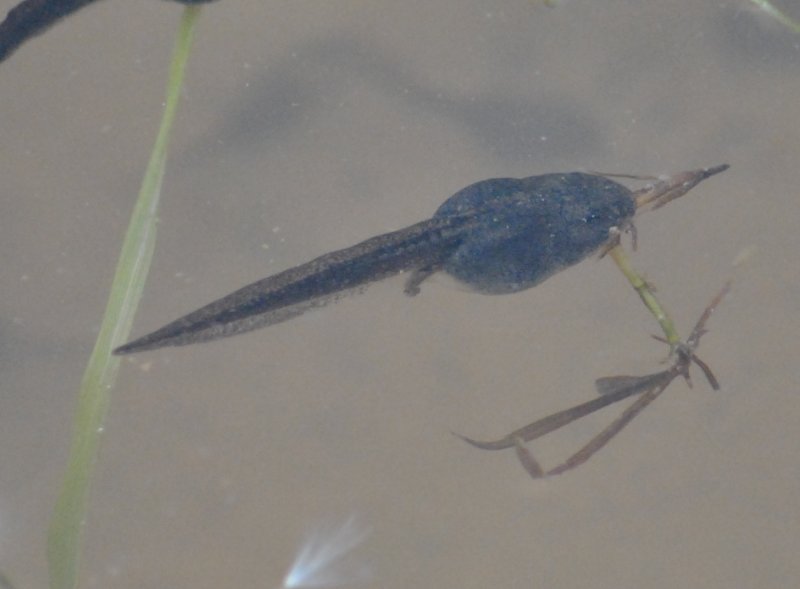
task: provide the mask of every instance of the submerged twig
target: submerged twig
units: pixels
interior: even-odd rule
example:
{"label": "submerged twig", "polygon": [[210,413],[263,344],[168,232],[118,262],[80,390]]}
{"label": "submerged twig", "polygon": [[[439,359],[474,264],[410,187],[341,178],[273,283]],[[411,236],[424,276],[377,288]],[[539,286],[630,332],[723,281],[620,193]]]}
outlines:
{"label": "submerged twig", "polygon": [[[480,441],[458,435],[462,439],[476,447],[487,450],[514,448],[524,468],[534,478],[560,474],[584,463],[602,448],[653,401],[664,392],[677,377],[682,376],[690,383],[689,368],[692,363],[699,366],[714,390],[719,390],[719,384],[707,364],[698,358],[695,352],[706,329],[705,324],[731,287],[728,282],[706,308],[686,341],[675,346],[673,364],[666,370],[642,376],[615,376],[598,379],[595,384],[600,397],[548,416],[516,430],[501,439],[490,441]],[[523,444],[543,436],[614,403],[636,395],[642,395],[614,421],[579,450],[562,463],[546,472]]]}
{"label": "submerged twig", "polygon": [[638,213],[643,207],[652,205],[650,210],[655,210],[684,195],[702,181],[726,170],[730,167],[727,163],[717,166],[684,172],[661,179],[634,192],[634,197]]}
{"label": "submerged twig", "polygon": [[[666,370],[642,376],[616,376],[599,379],[595,382],[599,397],[540,419],[495,441],[479,441],[459,435],[462,439],[476,447],[487,450],[499,450],[513,447],[524,468],[534,478],[561,473],[585,462],[604,446],[647,406],[663,393],[676,377],[683,376],[690,386],[689,365],[694,363],[701,369],[714,390],[719,389],[719,385],[709,366],[695,355],[695,351],[705,330],[705,323],[730,288],[728,283],[714,299],[701,316],[688,339],[682,341],[670,317],[655,295],[653,288],[634,268],[620,244],[621,231],[630,227],[620,227],[613,231],[601,256],[609,255],[660,325],[665,336],[655,338],[670,345],[670,356],[674,359],[671,367]],[[523,444],[543,436],[614,403],[636,395],[642,395],[613,422],[587,444],[563,463],[545,472]],[[685,172],[657,180],[632,194],[638,213],[648,206],[659,208],[685,194],[704,179],[728,169],[728,164]]]}

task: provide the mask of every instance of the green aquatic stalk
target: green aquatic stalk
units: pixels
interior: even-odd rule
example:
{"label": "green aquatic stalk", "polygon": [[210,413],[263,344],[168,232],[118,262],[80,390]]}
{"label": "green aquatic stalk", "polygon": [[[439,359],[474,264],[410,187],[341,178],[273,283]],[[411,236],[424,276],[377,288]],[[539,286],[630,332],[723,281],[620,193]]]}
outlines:
{"label": "green aquatic stalk", "polygon": [[633,267],[628,256],[619,244],[608,250],[608,254],[636,291],[647,308],[656,319],[664,332],[667,342],[673,350],[681,341],[680,337],[671,318],[656,297],[652,289],[645,280]]}
{"label": "green aquatic stalk", "polygon": [[89,483],[96,457],[99,440],[119,366],[119,359],[110,354],[114,347],[127,340],[143,289],[154,249],[156,233],[156,218],[165,166],[169,134],[174,120],[194,31],[200,8],[195,6],[184,9],[172,58],[165,105],[160,127],[125,237],[99,334],[82,380],[74,422],[69,461],[59,496],[51,518],[47,544],[47,555],[51,589],[75,589],[77,583],[82,531],[88,501]]}

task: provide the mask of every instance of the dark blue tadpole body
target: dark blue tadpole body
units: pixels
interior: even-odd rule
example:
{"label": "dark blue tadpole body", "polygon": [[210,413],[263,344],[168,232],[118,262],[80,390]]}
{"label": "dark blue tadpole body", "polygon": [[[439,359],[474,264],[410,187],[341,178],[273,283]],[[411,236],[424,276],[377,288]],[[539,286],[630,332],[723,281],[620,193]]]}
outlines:
{"label": "dark blue tadpole body", "polygon": [[463,239],[440,268],[478,292],[486,294],[502,294],[518,292],[533,287],[559,271],[584,259],[608,241],[611,227],[625,227],[630,222],[636,210],[633,194],[629,189],[605,177],[581,173],[539,175],[521,179],[494,179],[476,183],[458,192],[447,200],[435,213],[434,218],[467,215],[479,221],[463,231]]}
{"label": "dark blue tadpole body", "polygon": [[409,295],[417,294],[421,283],[434,272],[444,271],[479,293],[490,294],[514,293],[533,287],[557,272],[584,259],[607,243],[612,227],[626,227],[636,211],[635,195],[628,188],[603,176],[581,173],[535,175],[523,179],[499,178],[480,181],[459,191],[442,204],[432,218],[397,231],[377,236],[345,249],[332,252],[244,287],[115,350],[115,354],[127,354],[150,349],[208,341],[279,323],[326,304],[376,281],[401,272],[411,271],[405,290]]}

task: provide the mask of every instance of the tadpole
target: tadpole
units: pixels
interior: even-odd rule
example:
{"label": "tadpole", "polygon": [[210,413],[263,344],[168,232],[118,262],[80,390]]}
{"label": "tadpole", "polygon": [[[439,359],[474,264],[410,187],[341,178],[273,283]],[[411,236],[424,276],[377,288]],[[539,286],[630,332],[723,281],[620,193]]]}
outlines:
{"label": "tadpole", "polygon": [[576,172],[539,175],[520,179],[496,178],[477,182],[455,193],[442,204],[432,218],[396,231],[374,237],[347,248],[328,253],[311,261],[263,279],[242,288],[114,350],[116,355],[214,340],[282,322],[339,299],[346,294],[363,290],[368,284],[402,272],[410,272],[404,291],[411,296],[418,294],[422,283],[435,272],[445,272],[475,291],[484,294],[507,294],[523,291],[604,248],[614,256],[620,231],[630,227],[635,213],[648,205],[658,207],[684,193],[704,178],[728,168],[720,167],[683,173],[635,192],[603,175]]}

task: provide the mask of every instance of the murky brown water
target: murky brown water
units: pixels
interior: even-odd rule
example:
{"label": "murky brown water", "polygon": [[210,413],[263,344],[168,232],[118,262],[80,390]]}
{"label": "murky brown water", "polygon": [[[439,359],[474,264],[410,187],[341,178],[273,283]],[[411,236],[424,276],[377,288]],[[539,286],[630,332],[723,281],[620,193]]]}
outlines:
{"label": "murky brown water", "polygon": [[[656,370],[664,350],[647,337],[658,329],[610,261],[588,261],[526,293],[485,298],[433,281],[414,299],[403,296],[401,279],[377,285],[364,294],[289,323],[213,344],[144,354],[124,363],[102,444],[86,533],[83,587],[277,587],[306,531],[320,520],[358,514],[373,532],[357,555],[375,571],[371,586],[459,588],[514,587],[786,587],[800,575],[798,344],[800,129],[800,37],[754,13],[746,0],[717,3],[560,2],[555,9],[527,1],[292,2],[227,1],[205,8],[168,166],[155,264],[134,332],[138,335],[249,282],[328,251],[427,217],[449,194],[478,179],[578,169],[661,174],[726,162],[733,167],[684,199],[640,220],[636,265],[653,281],[684,333],[726,278],[735,275],[734,293],[713,318],[701,351],[724,385],[721,394],[677,384],[589,464],[570,474],[534,484],[509,454],[479,452],[456,440],[449,431],[490,438],[550,412],[592,397],[594,377]],[[92,6],[30,43],[0,67],[0,179],[0,285],[0,566],[21,589],[46,586],[44,547],[47,520],[63,473],[76,393],[102,312],[121,239],[157,125],[169,53],[180,10],[166,3],[113,1]],[[613,417],[615,410],[533,446],[549,464],[565,456]],[[734,272],[732,262],[744,248],[756,248],[748,263]]]}

